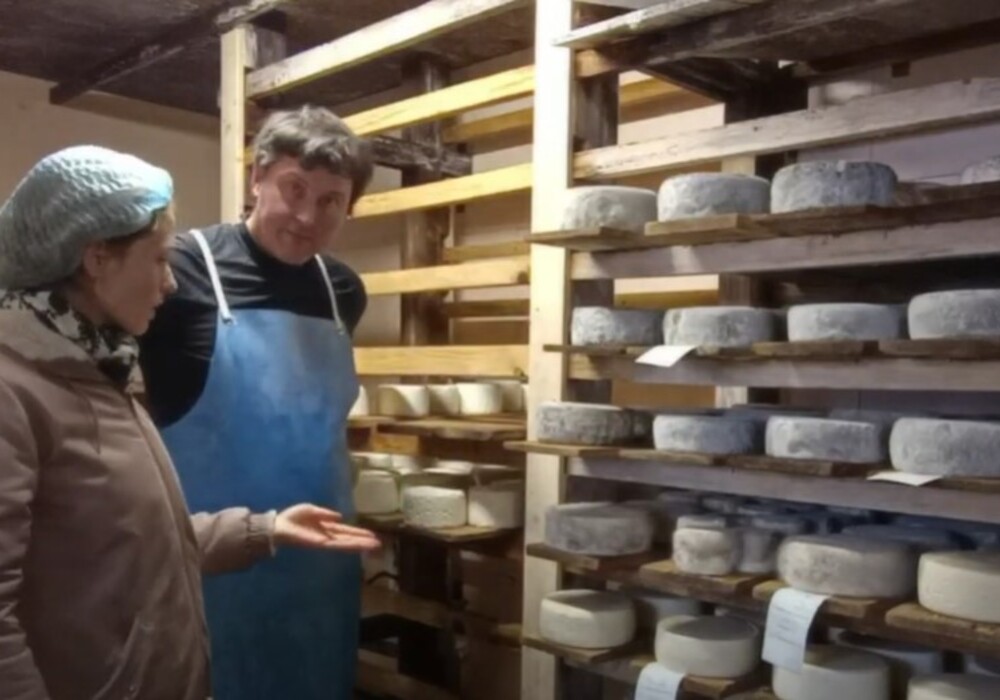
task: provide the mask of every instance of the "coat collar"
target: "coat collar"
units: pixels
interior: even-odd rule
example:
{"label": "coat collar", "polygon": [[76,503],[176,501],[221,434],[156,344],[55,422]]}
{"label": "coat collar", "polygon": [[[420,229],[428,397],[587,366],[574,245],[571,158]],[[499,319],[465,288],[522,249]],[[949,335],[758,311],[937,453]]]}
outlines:
{"label": "coat collar", "polygon": [[40,370],[63,377],[82,380],[107,380],[96,364],[83,349],[71,341],[46,327],[32,312],[20,310],[0,310],[0,349],[6,350],[31,364],[38,366]]}

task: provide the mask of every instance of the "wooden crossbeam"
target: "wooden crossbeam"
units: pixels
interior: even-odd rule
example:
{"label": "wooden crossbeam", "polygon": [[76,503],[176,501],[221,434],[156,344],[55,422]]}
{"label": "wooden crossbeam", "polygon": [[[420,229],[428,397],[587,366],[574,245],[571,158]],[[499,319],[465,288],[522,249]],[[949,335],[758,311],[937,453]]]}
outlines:
{"label": "wooden crossbeam", "polygon": [[512,377],[523,378],[527,376],[527,347],[522,345],[486,346],[448,346],[385,347],[355,347],[354,357],[358,374],[362,376],[438,376],[443,374],[450,377]]}
{"label": "wooden crossbeam", "polygon": [[371,139],[374,162],[380,166],[403,170],[414,169],[436,173],[450,177],[460,177],[472,174],[472,160],[470,156],[448,147],[441,148],[404,139],[382,135]]}
{"label": "wooden crossbeam", "polygon": [[644,72],[668,80],[685,89],[714,100],[726,102],[757,88],[766,89],[781,89],[774,83],[785,75],[774,63],[753,61],[746,59],[730,59],[694,57],[678,61],[661,61],[645,66]]}
{"label": "wooden crossbeam", "polygon": [[399,13],[369,26],[251,73],[247,80],[248,95],[253,99],[289,90],[302,84],[398,51],[470,24],[528,4],[530,0],[431,0],[411,10]]}
{"label": "wooden crossbeam", "polygon": [[446,247],[443,252],[442,260],[447,263],[457,263],[475,260],[526,255],[530,252],[530,246],[527,241],[520,240],[503,243],[479,245]]}
{"label": "wooden crossbeam", "polygon": [[527,283],[529,278],[529,256],[421,268],[403,269],[383,272],[367,273],[361,276],[369,296],[412,293],[518,285]]}
{"label": "wooden crossbeam", "polygon": [[452,342],[457,344],[476,345],[495,345],[526,344],[529,339],[529,327],[526,319],[513,319],[511,320],[459,320],[452,324]]}
{"label": "wooden crossbeam", "polygon": [[156,36],[145,39],[140,43],[87,70],[77,77],[60,83],[50,89],[49,97],[52,104],[63,104],[84,93],[98,88],[212,39],[277,8],[283,4],[284,0],[229,0],[218,7],[198,15]]}
{"label": "wooden crossbeam", "polygon": [[486,318],[526,316],[529,311],[529,299],[511,299],[509,300],[465,301],[445,303],[444,308],[445,315],[452,319],[471,318]]}

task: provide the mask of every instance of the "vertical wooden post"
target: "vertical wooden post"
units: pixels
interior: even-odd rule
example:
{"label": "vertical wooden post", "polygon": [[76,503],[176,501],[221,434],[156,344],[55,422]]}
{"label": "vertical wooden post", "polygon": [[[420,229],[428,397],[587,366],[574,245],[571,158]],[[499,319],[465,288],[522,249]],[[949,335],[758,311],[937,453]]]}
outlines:
{"label": "vertical wooden post", "polygon": [[244,209],[246,177],[245,148],[246,120],[246,100],[245,77],[249,66],[248,45],[248,27],[240,25],[221,36],[220,114],[220,155],[221,199],[220,222],[236,222],[240,220]]}

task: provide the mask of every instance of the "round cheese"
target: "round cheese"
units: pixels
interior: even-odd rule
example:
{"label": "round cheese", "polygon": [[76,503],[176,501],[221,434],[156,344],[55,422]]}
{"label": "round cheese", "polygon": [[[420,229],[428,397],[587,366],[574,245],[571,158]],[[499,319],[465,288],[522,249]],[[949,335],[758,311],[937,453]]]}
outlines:
{"label": "round cheese", "polygon": [[640,510],[606,502],[591,502],[587,503],[558,504],[547,509],[545,519],[545,543],[558,550],[592,556],[620,556],[645,552],[651,548],[654,534],[654,524],[649,514]]}
{"label": "round cheese", "polygon": [[911,595],[916,585],[917,554],[913,548],[900,542],[852,537],[843,535],[807,535],[787,538],[781,545],[778,555],[778,571],[781,578],[792,587],[808,592],[852,597],[881,598],[905,597]]}
{"label": "round cheese", "polygon": [[678,219],[726,214],[755,214],[768,212],[770,203],[770,184],[766,179],[749,175],[721,173],[692,173],[670,177],[663,182],[659,190],[657,199],[659,220],[664,221]]}
{"label": "round cheese", "polygon": [[465,492],[461,490],[427,485],[405,486],[402,492],[402,506],[404,522],[408,525],[430,529],[457,527],[465,525],[467,521],[467,501]]}
{"label": "round cheese", "polygon": [[1000,156],[996,156],[968,166],[962,171],[960,182],[964,185],[1000,181]]}
{"label": "round cheese", "polygon": [[742,556],[742,535],[738,529],[697,528],[678,527],[673,534],[672,543],[672,559],[678,570],[687,573],[703,575],[727,575],[735,572]]}
{"label": "round cheese", "polygon": [[543,598],[539,613],[539,633],[542,638],[559,645],[588,649],[614,648],[629,643],[634,637],[637,625],[634,605],[627,596],[613,592],[585,590],[560,590]]}
{"label": "round cheese", "polygon": [[522,527],[524,520],[524,483],[516,481],[504,481],[490,484],[470,487],[468,495],[468,523],[473,526],[487,527],[504,529]]}
{"label": "round cheese", "polygon": [[653,441],[657,450],[717,454],[744,454],[760,452],[764,443],[760,424],[752,420],[715,416],[662,414],[655,417],[653,421]]}
{"label": "round cheese", "polygon": [[842,534],[865,538],[892,540],[909,544],[921,551],[947,550],[962,549],[962,539],[950,532],[927,527],[908,527],[893,525],[861,524],[848,526],[842,529]]}
{"label": "round cheese", "polygon": [[849,340],[867,341],[900,338],[905,334],[905,311],[901,306],[856,303],[828,303],[793,306],[789,309],[787,319],[787,333],[789,341],[826,341]]}
{"label": "round cheese", "polygon": [[492,382],[500,388],[501,395],[502,411],[505,413],[519,413],[525,411],[527,385],[517,380],[499,380]]}
{"label": "round cheese", "polygon": [[655,500],[630,500],[620,503],[625,507],[632,508],[646,512],[652,518],[654,526],[654,542],[658,544],[668,544],[679,515],[677,509],[666,503]]}
{"label": "round cheese", "polygon": [[944,654],[941,650],[919,645],[882,639],[841,629],[834,637],[837,645],[875,654],[884,659],[890,666],[891,677],[892,697],[905,698],[908,685],[912,676],[940,673],[944,670]]}
{"label": "round cheese", "polygon": [[889,166],[872,162],[818,161],[794,164],[779,170],[774,177],[771,194],[771,211],[777,213],[823,208],[870,205],[891,206],[894,200],[897,181],[896,173]]}
{"label": "round cheese", "polygon": [[485,383],[456,383],[456,387],[460,397],[460,413],[465,416],[498,414],[502,412],[503,405],[501,389],[495,384]]}
{"label": "round cheese", "polygon": [[396,417],[423,417],[429,415],[429,396],[426,386],[410,385],[380,385],[377,389],[377,400],[378,410],[381,415]]}
{"label": "round cheese", "polygon": [[755,625],[736,617],[678,615],[664,619],[657,626],[655,644],[655,656],[658,663],[674,671],[688,675],[715,678],[737,678],[751,673],[760,661],[761,641],[760,631]]}
{"label": "round cheese", "polygon": [[1000,290],[988,289],[978,289],[928,293],[913,297],[908,308],[909,336],[914,339],[994,337],[1000,335]]}
{"label": "round cheese", "polygon": [[359,514],[370,515],[387,514],[397,512],[400,507],[399,489],[395,476],[389,472],[374,470],[362,470],[358,475],[354,490],[355,509]]}
{"label": "round cheese", "polygon": [[353,457],[359,460],[366,468],[392,470],[393,455],[386,453],[362,452],[354,452]]}
{"label": "round cheese", "polygon": [[571,320],[570,343],[575,346],[602,345],[659,345],[662,341],[662,326],[664,311],[620,309],[590,306],[573,308]]}
{"label": "round cheese", "polygon": [[772,675],[772,688],[779,700],[890,700],[890,670],[888,664],[875,654],[823,645],[814,645],[808,648],[801,672],[796,672],[775,666]]}
{"label": "round cheese", "polygon": [[910,682],[907,700],[996,700],[1000,695],[1000,679],[971,675],[938,673],[938,674],[915,677]]}
{"label": "round cheese", "polygon": [[433,467],[425,470],[425,472],[466,476],[470,476],[474,473],[476,466],[472,461],[460,460],[436,459]]}
{"label": "round cheese", "polygon": [[699,615],[702,611],[702,603],[695,599],[678,597],[634,587],[622,587],[621,592],[629,596],[633,601],[635,605],[639,627],[655,630],[659,622],[665,618],[678,615]]}
{"label": "round cheese", "polygon": [[768,455],[781,458],[824,460],[839,462],[864,464],[884,462],[887,458],[886,427],[878,423],[802,417],[791,417],[775,416],[768,421],[765,436],[765,450]]}
{"label": "round cheese", "polygon": [[409,474],[418,473],[427,466],[427,458],[421,456],[397,454],[392,454],[390,457],[390,469],[397,474]]}
{"label": "round cheese", "polygon": [[889,448],[892,464],[898,470],[910,473],[952,477],[1000,477],[1000,460],[996,459],[1000,451],[1000,422],[919,418],[903,418],[895,423],[890,437]]}
{"label": "round cheese", "polygon": [[741,557],[737,567],[737,572],[749,574],[766,574],[774,572],[777,568],[776,561],[778,551],[784,536],[772,530],[745,527],[740,529],[742,538],[741,549]]}
{"label": "round cheese", "polygon": [[370,415],[371,411],[368,392],[365,386],[359,386],[359,391],[356,399],[349,412],[349,417],[366,416]]}
{"label": "round cheese", "polygon": [[918,600],[923,607],[943,615],[984,623],[1000,623],[1000,552],[930,552],[922,555],[919,562],[918,585]]}
{"label": "round cheese", "polygon": [[450,384],[431,384],[426,387],[428,392],[429,402],[429,412],[434,415],[455,416],[461,415],[461,398],[457,386]]}
{"label": "round cheese", "polygon": [[613,406],[568,402],[544,402],[538,406],[536,414],[537,439],[541,441],[561,443],[599,445],[621,444],[630,441],[634,435],[634,419],[629,411]]}
{"label": "round cheese", "polygon": [[655,220],[657,208],[655,191],[640,188],[616,186],[581,186],[567,189],[564,199],[561,229],[566,230],[586,229],[604,227],[641,233],[647,223]]}
{"label": "round cheese", "polygon": [[812,529],[810,515],[780,514],[766,514],[752,517],[750,524],[752,528],[771,531],[783,535],[798,535],[807,533]]}
{"label": "round cheese", "polygon": [[714,306],[710,307],[693,307],[668,310],[664,316],[663,337],[666,345],[733,347],[745,347],[754,343],[773,340],[776,334],[774,314],[769,310],[750,307]]}

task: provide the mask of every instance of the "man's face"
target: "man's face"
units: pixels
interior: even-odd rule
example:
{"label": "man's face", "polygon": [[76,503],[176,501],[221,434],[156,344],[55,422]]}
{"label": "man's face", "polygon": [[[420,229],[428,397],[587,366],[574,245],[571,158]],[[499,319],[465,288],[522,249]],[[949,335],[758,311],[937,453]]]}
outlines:
{"label": "man's face", "polygon": [[256,204],[247,224],[258,243],[271,255],[287,264],[303,264],[318,253],[328,250],[333,239],[347,218],[352,194],[352,181],[346,177],[335,175],[320,166],[311,170],[303,169],[296,158],[283,156],[264,168],[255,166],[252,177],[253,192],[256,198]]}

